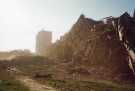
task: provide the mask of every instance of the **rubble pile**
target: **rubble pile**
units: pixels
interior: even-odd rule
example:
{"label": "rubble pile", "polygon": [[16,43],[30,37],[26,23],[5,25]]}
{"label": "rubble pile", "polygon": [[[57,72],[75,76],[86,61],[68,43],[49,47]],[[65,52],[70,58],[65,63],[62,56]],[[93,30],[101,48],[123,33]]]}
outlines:
{"label": "rubble pile", "polygon": [[98,21],[91,19],[87,18],[83,15],[80,16],[78,20],[73,26],[69,32],[63,36],[63,37],[48,48],[46,56],[59,62],[59,64],[63,64],[62,67],[67,73],[71,75],[76,74],[77,78],[82,80],[95,79],[99,79],[116,81],[118,82],[123,81],[127,82],[134,81],[135,77],[134,78],[135,60],[135,53],[134,55],[135,49],[135,20],[134,18],[135,16],[131,17],[128,13],[125,13],[118,17],[109,17],[105,18],[102,20]]}

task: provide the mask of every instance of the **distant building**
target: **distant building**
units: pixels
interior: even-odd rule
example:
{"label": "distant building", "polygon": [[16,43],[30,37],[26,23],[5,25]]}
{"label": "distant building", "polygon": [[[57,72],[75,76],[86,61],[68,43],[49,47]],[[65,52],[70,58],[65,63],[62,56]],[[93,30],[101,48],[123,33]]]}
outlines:
{"label": "distant building", "polygon": [[43,30],[39,32],[36,37],[36,54],[39,55],[43,56],[45,53],[48,46],[51,45],[52,39],[52,32],[48,31],[45,31]]}

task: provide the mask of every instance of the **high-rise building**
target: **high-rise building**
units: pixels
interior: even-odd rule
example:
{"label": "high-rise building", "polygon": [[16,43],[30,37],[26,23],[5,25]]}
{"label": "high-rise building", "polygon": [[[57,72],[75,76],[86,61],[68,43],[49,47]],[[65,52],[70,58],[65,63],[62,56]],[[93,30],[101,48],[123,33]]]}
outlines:
{"label": "high-rise building", "polygon": [[51,45],[52,41],[52,32],[48,31],[45,31],[43,30],[39,32],[36,37],[36,54],[39,55],[44,56],[45,53],[48,46]]}

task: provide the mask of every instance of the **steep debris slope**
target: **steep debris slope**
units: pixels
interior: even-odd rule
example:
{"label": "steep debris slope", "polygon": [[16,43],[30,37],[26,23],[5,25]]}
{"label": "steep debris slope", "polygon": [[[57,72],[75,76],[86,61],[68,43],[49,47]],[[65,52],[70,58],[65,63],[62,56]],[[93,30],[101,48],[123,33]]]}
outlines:
{"label": "steep debris slope", "polygon": [[[127,52],[127,48],[124,47],[125,42],[121,42],[120,36],[123,34],[118,33],[122,30],[116,27],[120,27],[118,26],[122,24],[122,26],[127,27],[130,25],[135,24],[133,21],[129,21],[130,24],[125,24],[128,22],[124,22],[129,18],[125,16],[128,16],[124,14],[123,15],[117,18],[108,18],[106,19],[106,23],[102,21],[96,21],[92,19],[87,18],[86,19],[84,15],[81,15],[77,22],[73,26],[71,30],[49,48],[47,53],[46,56],[57,61],[59,65],[58,64],[57,71],[60,67],[61,69],[66,71],[63,72],[67,72],[68,75],[75,76],[75,79],[83,80],[96,79],[108,80],[120,82],[122,81],[125,82],[130,82],[134,81],[134,77],[133,73],[128,65],[129,61],[129,53]],[[134,34],[130,40],[135,39]],[[112,21],[114,21],[114,26],[112,25]],[[60,72],[61,75],[63,71]],[[125,34],[128,32],[124,32]],[[131,43],[132,45],[132,41],[130,41]],[[129,27],[129,28],[133,28],[131,27]],[[128,28],[127,31],[129,30]],[[122,35],[125,36],[127,35]]]}
{"label": "steep debris slope", "polygon": [[129,55],[129,65],[135,75],[134,67],[135,69],[135,63],[134,65],[135,61],[135,21],[134,17],[132,18],[127,12],[122,15],[117,19],[116,19],[114,24],[115,26],[115,28],[118,34],[119,38],[120,41],[122,42],[126,49]]}

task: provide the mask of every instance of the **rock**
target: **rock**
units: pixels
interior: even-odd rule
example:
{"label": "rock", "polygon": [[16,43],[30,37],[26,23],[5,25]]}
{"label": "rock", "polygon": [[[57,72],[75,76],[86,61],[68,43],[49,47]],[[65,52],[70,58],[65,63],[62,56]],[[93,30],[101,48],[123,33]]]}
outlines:
{"label": "rock", "polygon": [[52,74],[39,73],[38,73],[34,75],[34,78],[52,78]]}

